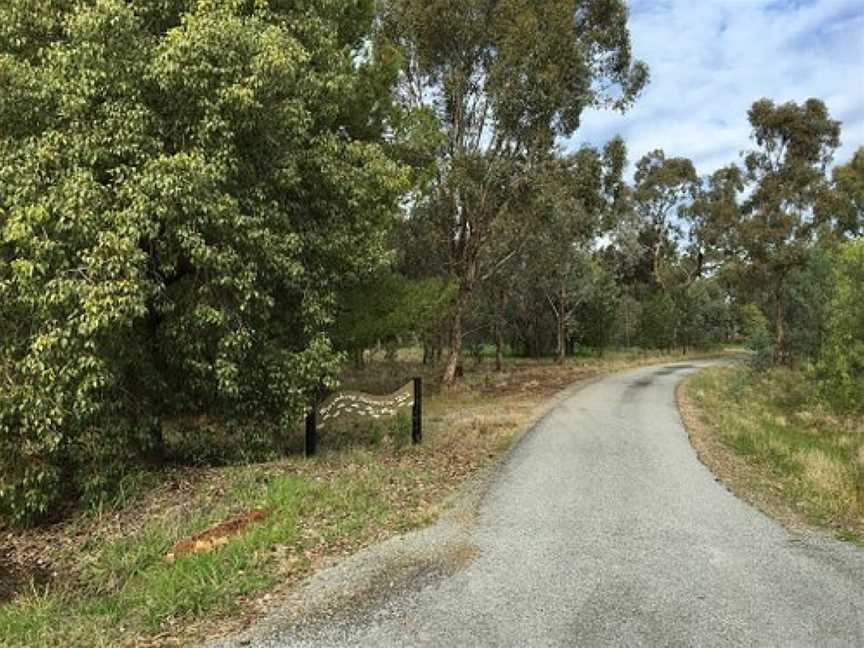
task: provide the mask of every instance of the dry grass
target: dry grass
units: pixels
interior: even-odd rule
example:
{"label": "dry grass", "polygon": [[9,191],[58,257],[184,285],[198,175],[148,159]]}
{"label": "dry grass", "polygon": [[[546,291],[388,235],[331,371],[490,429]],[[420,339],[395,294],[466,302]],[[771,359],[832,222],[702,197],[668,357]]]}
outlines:
{"label": "dry grass", "polygon": [[[222,468],[172,468],[143,475],[135,488],[112,509],[80,511],[54,526],[27,531],[0,530],[0,567],[8,567],[0,576],[12,598],[0,604],[0,646],[66,646],[177,645],[240,628],[253,622],[302,579],[367,545],[434,521],[467,478],[498,460],[538,418],[551,397],[576,381],[627,367],[678,360],[679,356],[636,353],[570,361],[561,366],[544,361],[512,361],[504,372],[495,374],[490,363],[467,365],[464,384],[442,392],[435,381],[436,369],[425,368],[417,362],[377,363],[363,372],[348,372],[348,387],[378,386],[379,394],[403,384],[406,378],[419,373],[427,378],[423,447],[409,447],[391,430],[354,429],[341,433],[327,430],[320,439],[321,456],[311,460],[296,456],[272,463]],[[207,551],[179,556],[171,563],[164,558],[175,544],[231,519],[242,519],[258,509],[273,513]]]}
{"label": "dry grass", "polygon": [[700,458],[737,494],[790,526],[815,525],[832,530],[840,538],[861,542],[864,538],[864,420],[860,417],[842,417],[834,415],[817,405],[810,386],[800,373],[778,369],[761,376],[753,374],[746,368],[714,368],[701,372],[679,388],[679,405]]}

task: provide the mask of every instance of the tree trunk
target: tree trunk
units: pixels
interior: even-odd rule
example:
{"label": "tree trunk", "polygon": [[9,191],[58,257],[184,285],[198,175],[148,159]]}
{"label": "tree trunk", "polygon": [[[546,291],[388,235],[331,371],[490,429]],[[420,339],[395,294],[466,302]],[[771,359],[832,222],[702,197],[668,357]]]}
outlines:
{"label": "tree trunk", "polygon": [[562,280],[562,285],[560,289],[559,298],[559,306],[556,314],[557,318],[557,355],[556,362],[560,364],[564,363],[566,356],[566,339],[567,335],[566,326],[566,291]]}
{"label": "tree trunk", "polygon": [[782,364],[785,359],[785,316],[780,288],[778,291],[776,301],[776,331],[775,364]]}
{"label": "tree trunk", "polygon": [[630,320],[630,303],[628,298],[625,302],[625,326],[626,344],[628,349],[632,347],[631,341]]}
{"label": "tree trunk", "polygon": [[148,427],[149,445],[148,452],[150,460],[158,464],[164,463],[167,454],[162,426],[162,417],[165,412],[166,404],[162,388],[163,388],[162,377],[168,374],[165,360],[158,347],[158,335],[162,320],[162,316],[152,304],[148,310],[147,324],[148,342],[151,351],[150,355],[156,375],[150,382],[150,407],[152,408],[153,418]]}
{"label": "tree trunk", "polygon": [[495,340],[496,350],[495,371],[500,373],[503,369],[503,344],[504,346],[502,314],[503,306],[501,302],[503,301],[503,291],[499,291],[496,296],[495,305]]}
{"label": "tree trunk", "polygon": [[557,341],[556,362],[560,364],[564,362],[566,355],[566,342],[565,321],[564,317],[560,316],[559,315],[557,325]]}
{"label": "tree trunk", "polygon": [[467,307],[470,291],[464,287],[460,286],[453,312],[450,331],[450,343],[448,356],[442,381],[443,386],[452,386],[459,374],[459,370],[462,365],[462,326],[464,313]]}
{"label": "tree trunk", "polygon": [[164,463],[167,455],[161,418],[158,414],[153,420],[150,426],[149,432],[151,448],[151,459],[155,462],[160,465]]}

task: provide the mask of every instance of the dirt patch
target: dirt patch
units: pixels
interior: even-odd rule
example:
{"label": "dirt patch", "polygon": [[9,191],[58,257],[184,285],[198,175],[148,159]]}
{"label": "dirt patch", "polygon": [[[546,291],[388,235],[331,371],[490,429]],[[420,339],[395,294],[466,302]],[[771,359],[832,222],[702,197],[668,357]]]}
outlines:
{"label": "dirt patch", "polygon": [[724,485],[728,491],[776,520],[789,530],[796,531],[814,528],[807,521],[803,513],[794,509],[782,495],[782,485],[756,466],[749,463],[727,446],[704,420],[704,414],[687,394],[692,377],[678,385],[675,392],[677,405],[686,430],[699,459],[713,474],[716,480]]}
{"label": "dirt patch", "polygon": [[195,534],[189,538],[180,541],[174,545],[165,557],[166,561],[173,562],[177,557],[190,553],[203,553],[214,549],[227,543],[230,538],[243,532],[249,525],[266,519],[272,511],[268,510],[257,510],[232,519]]}
{"label": "dirt patch", "polygon": [[23,565],[14,563],[6,556],[0,554],[0,604],[10,600],[23,591],[33,588],[41,588],[53,579],[53,573],[50,565],[34,563]]}

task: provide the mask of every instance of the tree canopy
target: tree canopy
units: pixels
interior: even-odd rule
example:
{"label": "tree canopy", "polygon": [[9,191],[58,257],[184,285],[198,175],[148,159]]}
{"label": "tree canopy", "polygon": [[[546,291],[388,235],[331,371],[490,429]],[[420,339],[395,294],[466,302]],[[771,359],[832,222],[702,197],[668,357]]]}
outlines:
{"label": "tree canopy", "polygon": [[[338,358],[325,332],[334,311],[333,293],[344,277],[370,271],[382,264],[387,229],[406,186],[407,173],[391,159],[381,140],[393,69],[368,48],[374,17],[374,2],[254,2],[81,0],[74,2],[2,3],[0,11],[0,255],[0,328],[3,332],[0,389],[0,442],[10,467],[0,475],[0,504],[30,514],[44,512],[61,486],[61,474],[89,461],[87,436],[100,429],[110,433],[116,446],[159,444],[159,417],[170,412],[213,410],[294,421],[301,414],[313,386],[334,376]],[[56,483],[38,497],[30,484]]]}

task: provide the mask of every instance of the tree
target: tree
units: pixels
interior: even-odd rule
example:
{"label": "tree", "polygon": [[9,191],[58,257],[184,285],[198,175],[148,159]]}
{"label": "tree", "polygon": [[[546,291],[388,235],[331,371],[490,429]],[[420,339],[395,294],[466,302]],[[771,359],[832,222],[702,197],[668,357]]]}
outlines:
{"label": "tree", "polygon": [[333,293],[344,277],[369,272],[383,261],[385,233],[408,179],[381,144],[395,68],[369,47],[374,2],[253,3],[245,1],[175,0],[46,2],[29,0],[0,5],[0,298],[1,364],[0,369],[0,507],[22,519],[47,512],[64,484],[76,484],[75,473],[101,461],[90,450],[132,447],[159,450],[161,416],[204,411],[281,420],[286,425],[296,422],[317,384],[333,376],[339,359],[326,334],[333,311]]}
{"label": "tree", "polygon": [[569,339],[571,346],[583,346],[592,348],[601,354],[613,337],[618,318],[621,301],[621,291],[615,280],[614,274],[604,267],[596,254],[592,254],[591,258],[585,266],[585,271],[581,278],[583,299],[579,309],[575,311],[569,323]]}
{"label": "tree", "polygon": [[851,237],[864,236],[864,146],[858,148],[850,161],[843,165],[836,166],[833,171],[833,191],[828,192],[822,204],[818,206],[822,211],[822,220],[834,220],[837,230]]}
{"label": "tree", "polygon": [[823,102],[817,99],[809,99],[801,105],[792,102],[778,105],[765,98],[754,103],[748,114],[756,147],[745,156],[747,178],[754,190],[743,206],[742,218],[735,230],[739,247],[754,279],[764,282],[773,299],[773,318],[777,359],[786,359],[786,285],[793,271],[806,265],[808,250],[815,240],[820,226],[828,222],[825,213],[817,207],[828,189],[826,170],[839,143],[840,124],[831,118]]}
{"label": "tree", "polygon": [[456,0],[386,0],[382,3],[378,40],[388,44],[402,63],[397,95],[399,104],[434,115],[446,140],[439,148],[437,177],[427,199],[433,203],[448,247],[450,271],[457,285],[450,334],[450,349],[443,383],[453,383],[461,356],[464,318],[477,285],[493,273],[514,251],[505,252],[503,258],[490,258],[485,253],[496,233],[496,222],[509,211],[511,202],[530,189],[525,184],[537,159],[548,151],[556,138],[572,134],[577,129],[583,108],[602,105],[624,110],[632,103],[648,77],[644,64],[632,62],[625,4],[619,0],[488,0],[477,2]]}
{"label": "tree", "polygon": [[[678,217],[695,197],[698,187],[698,177],[690,159],[678,157],[667,158],[664,152],[658,149],[647,154],[639,160],[634,178],[635,184],[633,195],[637,213],[641,218],[649,244],[651,271],[656,282],[663,290],[667,290],[663,267],[664,257],[675,256],[678,239],[683,235]],[[695,275],[702,268],[696,268]]]}
{"label": "tree", "polygon": [[608,229],[623,180],[622,175],[626,160],[626,148],[621,138],[614,138],[601,152],[586,146],[564,158],[552,158],[543,167],[536,186],[536,207],[538,214],[534,233],[529,235],[528,254],[535,278],[534,288],[542,291],[556,321],[556,355],[559,362],[564,360],[570,334],[569,326],[577,310],[591,299],[595,287],[592,280],[597,273],[591,251],[597,237]]}
{"label": "tree", "polygon": [[331,334],[336,348],[353,354],[359,367],[363,362],[363,352],[378,342],[391,342],[402,336],[422,334],[440,319],[452,297],[452,290],[439,279],[435,278],[412,280],[400,274],[385,269],[341,290],[337,299],[338,307]]}
{"label": "tree", "polygon": [[808,252],[805,264],[793,271],[788,279],[784,299],[786,306],[787,336],[787,351],[797,358],[814,359],[818,357],[825,344],[832,305],[831,301],[834,288],[834,267],[836,263],[836,252],[825,243],[814,245]]}
{"label": "tree", "polygon": [[834,287],[826,343],[816,367],[816,376],[820,380],[823,399],[840,411],[857,412],[864,411],[864,239],[859,238],[843,245],[836,257],[834,273]]}

